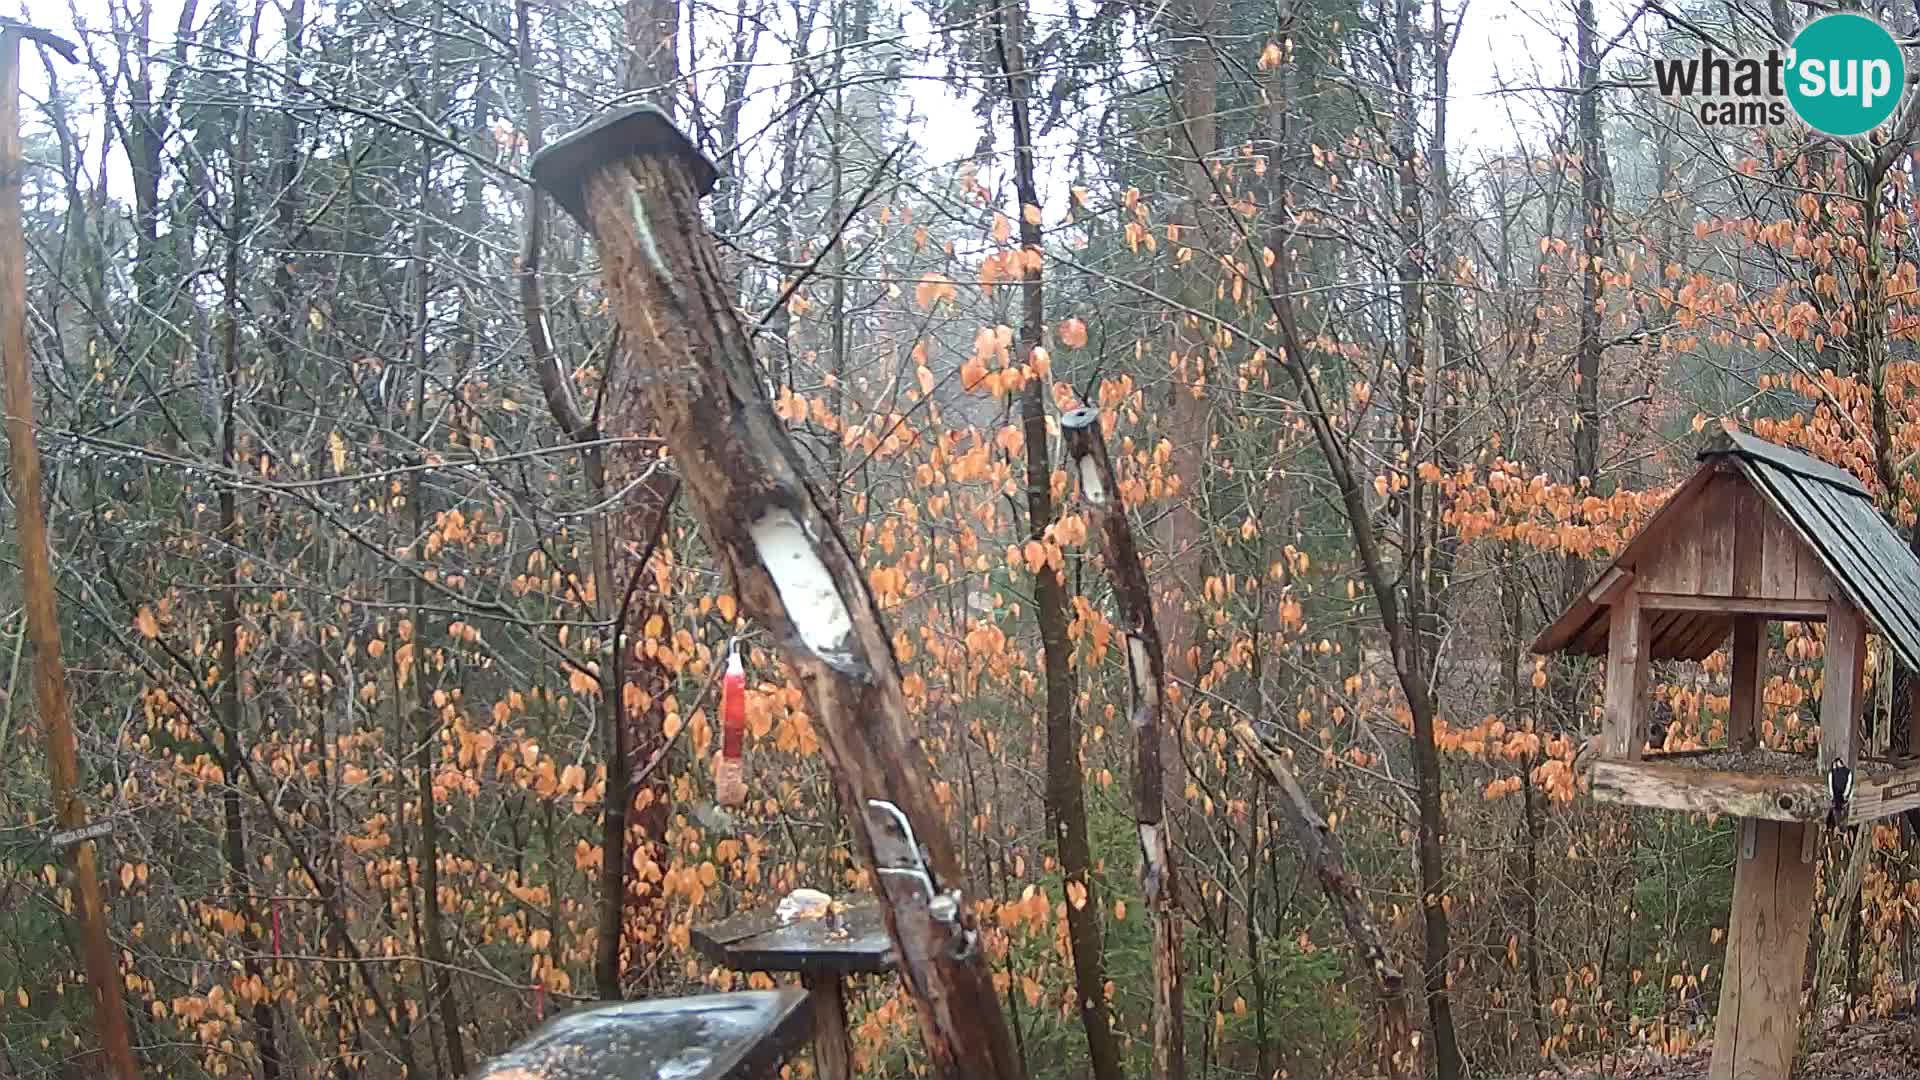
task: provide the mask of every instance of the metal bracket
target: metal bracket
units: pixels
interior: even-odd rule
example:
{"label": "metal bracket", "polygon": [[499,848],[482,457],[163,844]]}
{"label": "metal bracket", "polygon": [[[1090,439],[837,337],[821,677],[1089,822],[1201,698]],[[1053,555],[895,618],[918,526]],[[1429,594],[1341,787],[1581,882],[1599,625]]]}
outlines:
{"label": "metal bracket", "polygon": [[883,876],[892,875],[910,878],[922,886],[930,909],[939,891],[926,864],[909,819],[893,802],[879,799],[868,799],[870,818],[876,810],[881,818],[871,830],[876,859],[876,872]]}
{"label": "metal bracket", "polygon": [[1745,861],[1755,859],[1757,851],[1757,831],[1758,823],[1756,819],[1748,818],[1743,818],[1741,823],[1742,827],[1741,836],[1741,859]]}
{"label": "metal bracket", "polygon": [[875,826],[871,831],[876,858],[876,871],[880,876],[904,876],[922,888],[929,917],[935,921],[958,931],[954,947],[954,958],[963,962],[971,958],[977,946],[977,936],[974,931],[961,928],[963,897],[959,889],[940,890],[933,878],[908,818],[893,802],[877,799],[868,799],[870,817],[877,813],[879,820],[870,822]]}
{"label": "metal bracket", "polygon": [[1818,838],[1820,827],[1817,823],[1806,823],[1803,828],[1801,851],[1801,863],[1806,864],[1812,863],[1816,860],[1818,849]]}

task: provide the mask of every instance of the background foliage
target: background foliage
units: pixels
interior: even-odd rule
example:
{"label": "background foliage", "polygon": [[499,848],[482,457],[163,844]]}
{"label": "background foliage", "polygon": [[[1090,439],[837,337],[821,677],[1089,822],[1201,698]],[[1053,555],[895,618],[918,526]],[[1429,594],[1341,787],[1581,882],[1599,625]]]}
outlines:
{"label": "background foliage", "polygon": [[[1026,520],[1019,390],[1039,379],[1050,407],[1099,406],[1129,504],[1145,532],[1171,655],[1192,1072],[1215,1077],[1351,1075],[1369,1062],[1370,989],[1227,728],[1243,718],[1290,750],[1408,968],[1448,1001],[1462,1056],[1485,1072],[1642,1042],[1686,1046],[1717,991],[1733,854],[1727,824],[1623,812],[1572,799],[1571,754],[1597,727],[1595,665],[1537,661],[1524,646],[1690,468],[1700,432],[1720,417],[1853,468],[1904,530],[1915,516],[1913,124],[1865,146],[1702,127],[1645,89],[1650,57],[1790,31],[1784,5],[1542,6],[1566,40],[1560,82],[1491,98],[1536,118],[1499,146],[1448,143],[1451,48],[1479,12],[1442,1],[1041,3],[1024,9],[1043,206],[1014,197],[1010,105],[995,48],[1010,9],[984,0],[637,0],[630,4],[116,0],[69,14],[87,62],[71,68],[30,52],[26,193],[32,345],[83,770],[93,814],[114,824],[102,852],[139,1053],[155,1075],[451,1076],[596,993],[608,724],[635,732],[616,992],[632,996],[761,983],[698,959],[689,927],[806,887],[862,889],[802,697],[736,609],[683,510],[647,524],[673,465],[606,391],[620,362],[590,246],[563,215],[537,243],[554,368],[597,426],[583,438],[556,421],[523,304],[531,148],[621,100],[662,100],[725,173],[708,206],[773,398],[837,503],[888,618],[1020,1047],[1034,1076],[1084,1075],[1062,876],[1049,829],[1035,572],[1061,569],[1110,1008],[1132,1071],[1145,1061],[1151,960],[1127,796],[1129,691],[1104,577],[1066,473],[1052,479],[1064,515],[1038,533]],[[45,820],[48,794],[14,584],[0,581],[0,1075],[86,1075],[90,1007]],[[1913,882],[1897,828],[1875,829],[1850,997],[1882,1011],[1906,999]],[[711,804],[718,664],[736,633],[749,649],[751,804],[734,812]],[[1766,738],[1806,745],[1820,689],[1822,632],[1788,623],[1772,639]],[[1728,697],[1725,656],[1656,671],[1669,746],[1715,738]],[[871,1076],[920,1069],[910,1005],[878,979],[856,999],[856,1051]],[[1020,356],[1016,282],[1028,270],[1047,281],[1045,350]],[[588,459],[604,452],[626,471],[596,485]],[[1041,248],[1015,239],[1024,216],[1041,223]]]}

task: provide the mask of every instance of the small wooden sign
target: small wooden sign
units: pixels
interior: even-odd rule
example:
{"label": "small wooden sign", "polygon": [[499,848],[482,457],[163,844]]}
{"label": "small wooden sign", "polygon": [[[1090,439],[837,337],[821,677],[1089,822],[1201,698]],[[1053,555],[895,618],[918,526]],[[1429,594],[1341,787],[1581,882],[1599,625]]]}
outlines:
{"label": "small wooden sign", "polygon": [[1912,795],[1920,792],[1920,778],[1887,785],[1882,792],[1882,801],[1890,801]]}
{"label": "small wooden sign", "polygon": [[51,842],[56,849],[64,849],[86,841],[103,837],[111,833],[113,827],[111,822],[103,820],[79,828],[57,832],[52,835]]}

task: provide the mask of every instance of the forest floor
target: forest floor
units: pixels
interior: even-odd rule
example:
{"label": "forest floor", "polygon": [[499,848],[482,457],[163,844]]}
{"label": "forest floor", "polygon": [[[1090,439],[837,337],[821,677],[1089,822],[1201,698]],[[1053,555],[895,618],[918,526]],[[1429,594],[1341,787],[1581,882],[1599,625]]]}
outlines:
{"label": "forest floor", "polygon": [[[1822,1048],[1811,1055],[1805,1067],[1794,1072],[1794,1080],[1920,1080],[1920,1055],[1910,1050],[1913,1022],[1912,1018],[1862,1021],[1843,1028],[1830,1024]],[[1580,1061],[1567,1071],[1549,1070],[1533,1074],[1539,1078],[1553,1077],[1557,1080],[1704,1080],[1713,1048],[1710,1039],[1680,1054],[1670,1055],[1650,1051],[1629,1051],[1622,1056]]]}

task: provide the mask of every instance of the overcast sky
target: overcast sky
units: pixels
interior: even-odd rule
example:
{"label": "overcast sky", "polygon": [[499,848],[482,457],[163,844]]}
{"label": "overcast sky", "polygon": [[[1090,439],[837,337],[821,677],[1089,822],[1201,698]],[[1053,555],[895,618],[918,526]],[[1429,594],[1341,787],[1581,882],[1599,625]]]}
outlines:
{"label": "overcast sky", "polygon": [[[1523,143],[1538,145],[1545,132],[1542,95],[1536,92],[1503,92],[1503,87],[1559,86],[1568,82],[1572,0],[1470,0],[1451,67],[1450,140],[1466,168],[1481,154],[1497,154]],[[963,94],[930,78],[905,83],[917,120],[915,134],[928,152],[922,164],[957,162],[971,154],[979,134],[971,103]],[[67,35],[75,32],[68,0],[16,0],[26,20]],[[24,56],[23,89],[31,100],[45,97],[45,74],[36,56]],[[909,5],[906,29],[913,38],[908,49],[919,52],[928,43],[929,21],[916,5]],[[108,25],[104,0],[71,0],[84,19],[97,30]],[[177,18],[178,0],[159,0],[153,23],[157,33],[169,33]],[[1600,0],[1603,33],[1611,34],[1624,16],[1620,0]],[[783,65],[773,64],[755,75],[754,85],[764,88],[785,80]],[[768,112],[779,95],[758,94],[748,111]],[[1049,204],[1062,197],[1067,183],[1056,177],[1046,184]],[[1062,0],[1036,0],[1031,6],[1038,21]],[[90,86],[92,78],[77,68],[66,74],[71,86]],[[746,119],[746,130],[756,127],[752,116]],[[277,32],[262,34],[266,40],[277,40]],[[28,104],[29,124],[35,108]],[[612,5],[618,0],[592,0]],[[1067,0],[1085,5],[1091,0]]]}

